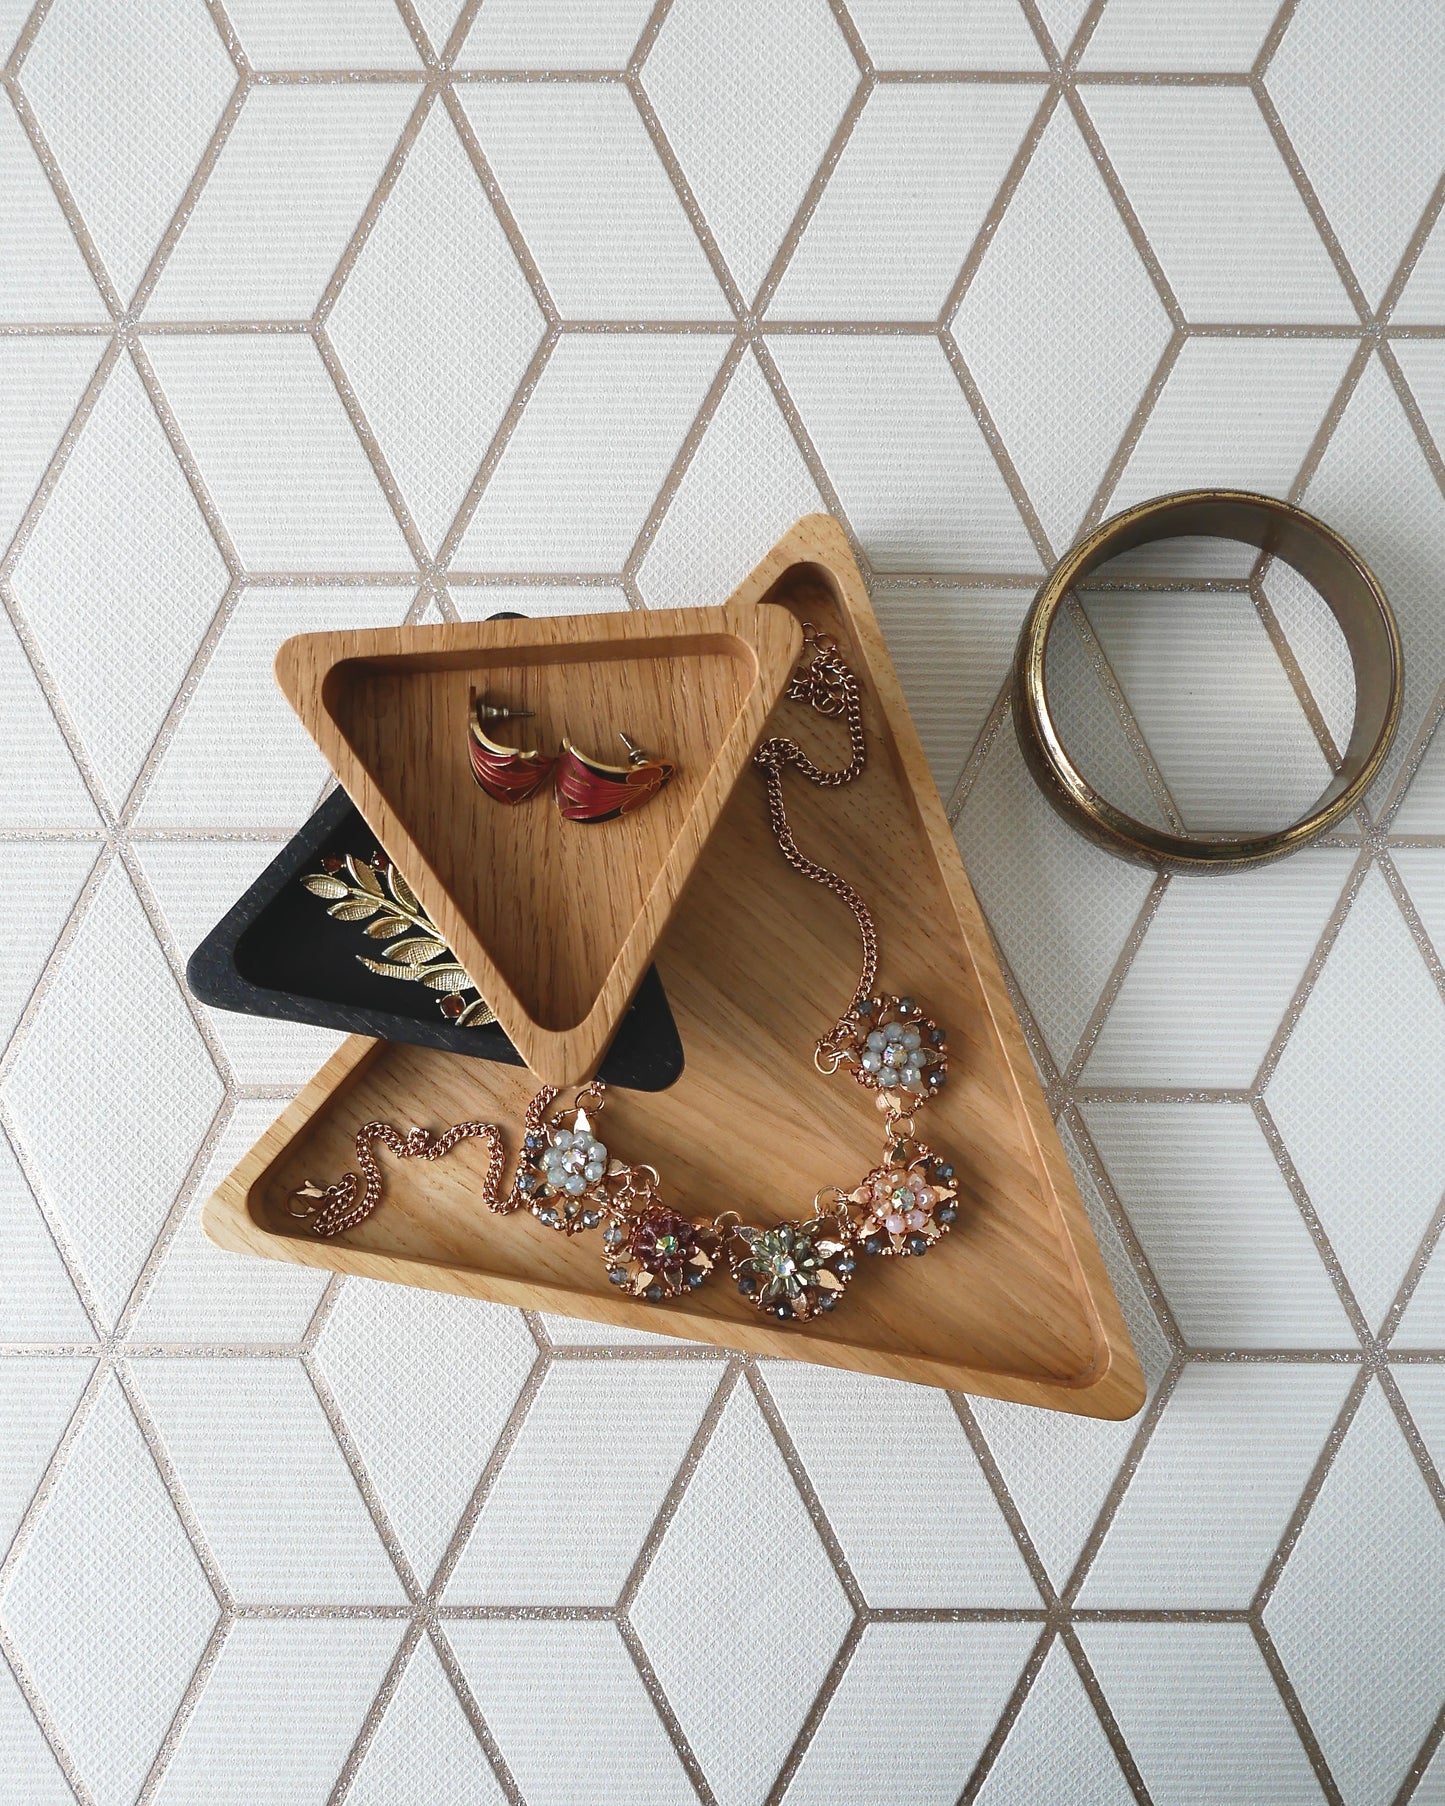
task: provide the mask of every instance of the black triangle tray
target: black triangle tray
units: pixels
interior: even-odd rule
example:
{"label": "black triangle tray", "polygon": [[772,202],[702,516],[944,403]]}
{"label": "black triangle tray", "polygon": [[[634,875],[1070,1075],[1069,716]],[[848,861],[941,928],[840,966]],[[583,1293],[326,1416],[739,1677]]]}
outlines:
{"label": "black triangle tray", "polygon": [[[436,994],[423,986],[380,976],[363,967],[356,955],[384,951],[360,926],[338,922],[299,880],[320,868],[322,859],[350,854],[366,859],[377,849],[375,836],[344,790],[336,789],[195,950],[187,965],[187,982],[198,1001],[217,1008],[287,1020],[521,1066],[523,1060],[498,1025],[459,1027],[440,1014]],[[684,1069],[683,1047],[656,968],[649,967],[600,1067],[598,1077],[624,1088],[658,1092],[675,1083]]]}

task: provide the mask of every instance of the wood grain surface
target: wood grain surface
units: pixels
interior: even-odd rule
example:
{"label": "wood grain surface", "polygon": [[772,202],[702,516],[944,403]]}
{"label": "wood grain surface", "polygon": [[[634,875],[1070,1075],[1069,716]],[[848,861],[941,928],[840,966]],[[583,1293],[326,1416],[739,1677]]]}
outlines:
{"label": "wood grain surface", "polygon": [[[288,1195],[309,1176],[328,1183],[353,1164],[352,1135],[371,1116],[435,1128],[466,1115],[501,1121],[513,1136],[530,1091],[526,1075],[422,1049],[352,1039],[342,1047],[209,1202],[205,1227],[222,1246],[328,1268],[1103,1417],[1130,1416],[1144,1397],[1139,1368],[857,567],[837,524],[819,515],[798,523],[733,597],[734,609],[774,602],[838,636],[861,679],[871,755],[865,776],[843,791],[822,792],[789,776],[786,798],[800,845],[859,884],[878,916],[882,949],[879,988],[913,995],[950,1030],[953,1072],[943,1096],[919,1118],[923,1134],[958,1167],[962,1214],[952,1233],[922,1260],[865,1260],[836,1313],[803,1327],[758,1316],[721,1276],[685,1300],[660,1307],[622,1298],[609,1283],[593,1236],[567,1240],[523,1216],[492,1216],[477,1207],[482,1158],[471,1141],[438,1164],[395,1163],[383,1153],[387,1195],[372,1219],[336,1242],[319,1242],[287,1214]],[[609,1093],[601,1132],[622,1157],[653,1163],[682,1208],[704,1215],[732,1208],[760,1222],[807,1214],[820,1187],[855,1185],[882,1154],[882,1124],[871,1097],[845,1076],[816,1073],[812,1045],[853,993],[858,967],[857,929],[845,908],[785,866],[766,827],[761,778],[749,773],[732,798],[656,954],[687,1052],[683,1078],[662,1094]],[[826,765],[845,758],[842,728],[784,701],[769,727],[797,736]]]}

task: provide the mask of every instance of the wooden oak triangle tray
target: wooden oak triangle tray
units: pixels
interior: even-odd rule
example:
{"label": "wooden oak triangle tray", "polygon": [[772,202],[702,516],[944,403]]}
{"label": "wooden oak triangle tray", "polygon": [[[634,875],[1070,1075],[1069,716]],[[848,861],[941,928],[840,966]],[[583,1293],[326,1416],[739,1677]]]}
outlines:
{"label": "wooden oak triangle tray", "polygon": [[[801,654],[800,628],[786,609],[731,604],[727,607],[308,634],[286,641],[275,660],[280,685],[340,780],[534,1073],[553,1085],[577,1084],[593,1074],[652,957],[653,950]],[[617,733],[624,730],[676,765],[676,776],[648,805],[611,821],[588,825],[562,820],[549,789],[519,805],[500,804],[476,787],[468,760],[468,699],[474,690],[497,704],[533,712],[515,725],[527,744],[555,751],[563,735],[607,761],[622,756]]]}
{"label": "wooden oak triangle tray", "polygon": [[[866,1260],[837,1311],[807,1325],[779,1324],[752,1311],[723,1276],[673,1305],[626,1299],[609,1283],[593,1236],[562,1238],[526,1218],[489,1215],[476,1202],[485,1157],[473,1141],[438,1163],[394,1162],[383,1152],[386,1198],[368,1222],[333,1242],[316,1241],[287,1213],[289,1195],[311,1175],[326,1183],[354,1164],[353,1133],[371,1117],[435,1128],[471,1115],[504,1122],[511,1147],[531,1089],[525,1074],[423,1049],[352,1039],[334,1056],[208,1203],[205,1226],[226,1248],[735,1347],[1105,1417],[1132,1415],[1144,1397],[1138,1365],[860,576],[840,529],[824,516],[797,524],[739,590],[733,611],[775,602],[838,637],[860,678],[870,750],[867,773],[847,789],[824,792],[789,777],[786,797],[800,846],[857,880],[879,919],[882,988],[914,994],[949,1029],[953,1069],[944,1095],[927,1110],[926,1138],[958,1168],[962,1210],[954,1230],[922,1260]],[[700,1215],[731,1208],[764,1223],[805,1213],[820,1187],[857,1184],[882,1147],[877,1111],[854,1083],[814,1072],[813,1042],[851,995],[857,974],[857,931],[846,909],[785,866],[767,829],[761,780],[750,774],[733,796],[655,955],[687,1053],[682,1078],[660,1094],[608,1093],[604,1138],[631,1159],[652,1162],[683,1207]],[[775,722],[832,765],[842,757],[841,727],[784,703]]]}

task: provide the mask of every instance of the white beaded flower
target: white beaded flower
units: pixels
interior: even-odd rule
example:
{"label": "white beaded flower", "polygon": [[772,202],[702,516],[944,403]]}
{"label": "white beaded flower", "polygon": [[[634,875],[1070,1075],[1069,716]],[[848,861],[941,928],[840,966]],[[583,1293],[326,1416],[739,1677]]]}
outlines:
{"label": "white beaded flower", "polygon": [[587,1130],[558,1129],[551,1132],[548,1144],[540,1153],[541,1175],[546,1185],[553,1190],[572,1197],[580,1196],[605,1177],[608,1169],[609,1154],[605,1145]]}

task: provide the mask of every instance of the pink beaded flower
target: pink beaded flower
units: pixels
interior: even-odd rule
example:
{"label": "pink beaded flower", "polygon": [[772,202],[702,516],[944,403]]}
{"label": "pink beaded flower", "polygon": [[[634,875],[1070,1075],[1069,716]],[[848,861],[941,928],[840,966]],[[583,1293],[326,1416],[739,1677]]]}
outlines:
{"label": "pink beaded flower", "polygon": [[956,1193],[950,1168],[945,1176],[943,1164],[927,1154],[906,1165],[898,1161],[871,1172],[849,1200],[860,1209],[856,1233],[865,1254],[921,1255],[937,1242],[956,1218]]}

